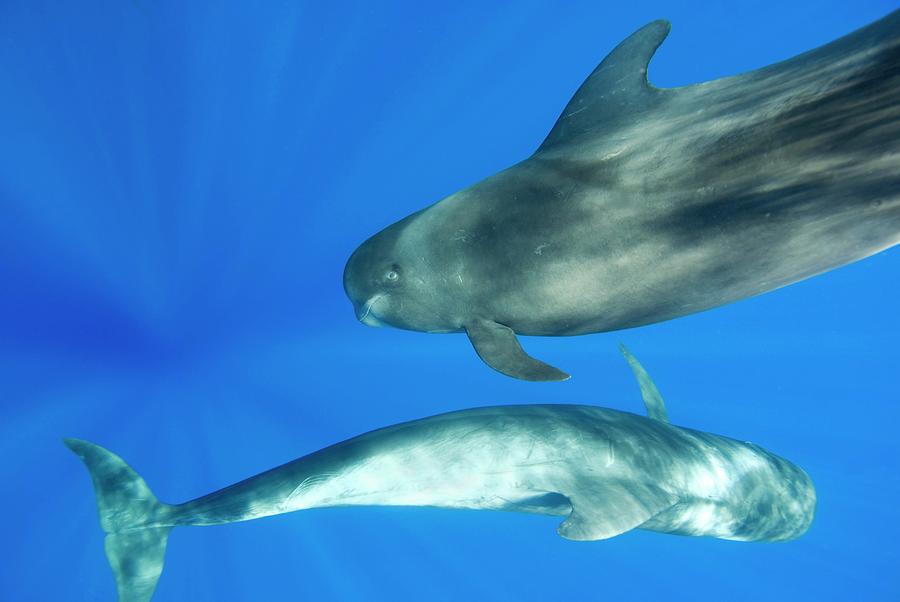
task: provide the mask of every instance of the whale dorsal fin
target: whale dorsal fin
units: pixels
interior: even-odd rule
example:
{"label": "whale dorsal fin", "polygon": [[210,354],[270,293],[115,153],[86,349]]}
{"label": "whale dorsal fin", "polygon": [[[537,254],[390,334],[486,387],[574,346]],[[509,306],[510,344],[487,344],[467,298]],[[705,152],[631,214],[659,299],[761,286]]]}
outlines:
{"label": "whale dorsal fin", "polygon": [[619,122],[633,119],[634,115],[653,106],[660,90],[650,85],[647,78],[648,65],[656,50],[669,33],[671,25],[667,20],[657,20],[643,27],[624,40],[609,54],[583,83],[566,107],[538,151],[570,143],[585,134],[606,129],[614,129]]}
{"label": "whale dorsal fin", "polygon": [[624,344],[620,344],[619,349],[628,363],[638,382],[647,412],[648,417],[664,422],[668,422],[667,411],[662,397],[654,383],[646,371],[636,358],[631,354]]}

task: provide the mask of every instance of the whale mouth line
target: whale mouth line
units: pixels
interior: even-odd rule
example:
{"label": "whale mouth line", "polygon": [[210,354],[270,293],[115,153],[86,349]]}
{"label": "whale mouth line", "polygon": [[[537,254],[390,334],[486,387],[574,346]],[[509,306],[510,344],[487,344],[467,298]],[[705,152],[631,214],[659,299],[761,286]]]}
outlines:
{"label": "whale mouth line", "polygon": [[362,309],[362,314],[358,316],[358,321],[369,326],[378,327],[382,326],[382,322],[378,318],[372,311],[374,306],[379,300],[385,296],[385,294],[377,294],[366,302]]}

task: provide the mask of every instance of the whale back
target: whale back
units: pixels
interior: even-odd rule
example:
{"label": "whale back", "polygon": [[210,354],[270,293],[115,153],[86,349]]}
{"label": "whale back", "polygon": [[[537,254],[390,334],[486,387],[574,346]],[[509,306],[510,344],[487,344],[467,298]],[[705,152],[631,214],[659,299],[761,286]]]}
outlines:
{"label": "whale back", "polygon": [[[721,94],[720,101],[728,111],[751,110],[767,99],[786,95],[790,97],[816,97],[819,90],[828,89],[823,99],[815,104],[801,107],[808,125],[815,123],[820,129],[831,124],[820,122],[821,111],[842,116],[845,123],[853,123],[855,118],[897,107],[896,96],[900,74],[900,9],[878,21],[825,45],[781,62],[748,72],[703,83],[673,88],[657,88],[648,81],[648,66],[656,51],[668,35],[671,27],[668,21],[660,20],[649,23],[621,42],[588,77],[576,92],[535,154],[558,150],[601,136],[609,135],[640,122],[643,116],[654,110],[672,112],[672,121],[678,121],[679,101],[696,101],[695,92],[703,95],[708,106],[711,94]],[[878,98],[877,105],[847,101],[861,97]],[[705,119],[717,116],[706,114]]]}

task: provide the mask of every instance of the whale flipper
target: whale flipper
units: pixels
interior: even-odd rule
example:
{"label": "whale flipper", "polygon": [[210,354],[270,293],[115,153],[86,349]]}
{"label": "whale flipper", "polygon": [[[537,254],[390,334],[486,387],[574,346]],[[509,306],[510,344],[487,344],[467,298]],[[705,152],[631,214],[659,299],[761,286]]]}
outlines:
{"label": "whale flipper", "polygon": [[648,65],[655,52],[667,36],[671,28],[670,22],[663,20],[657,20],[646,25],[621,42],[600,64],[584,82],[570,101],[537,152],[556,146],[570,143],[585,134],[601,130],[609,130],[624,120],[633,121],[640,112],[650,109],[659,98],[660,89],[650,86],[647,77]]}
{"label": "whale flipper", "polygon": [[641,485],[633,483],[605,482],[601,484],[584,487],[579,484],[578,493],[567,495],[573,508],[567,519],[561,523],[557,530],[558,534],[567,539],[577,541],[591,541],[611,538],[638,527],[661,512],[673,506],[676,502],[669,494],[652,485]]}
{"label": "whale flipper", "polygon": [[562,381],[571,378],[568,374],[528,355],[522,348],[513,330],[505,326],[492,321],[479,319],[466,324],[465,328],[469,338],[479,357],[490,366],[501,373],[515,378],[532,381]]}

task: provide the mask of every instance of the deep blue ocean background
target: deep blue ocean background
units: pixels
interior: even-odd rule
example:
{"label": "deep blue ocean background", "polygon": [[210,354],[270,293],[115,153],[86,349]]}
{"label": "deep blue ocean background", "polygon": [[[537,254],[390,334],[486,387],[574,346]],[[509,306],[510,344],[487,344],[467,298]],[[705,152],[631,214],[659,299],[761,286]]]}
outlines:
{"label": "deep blue ocean background", "polygon": [[316,2],[205,3],[146,0],[3,0],[0,7],[0,506],[4,544],[0,565],[0,600],[114,600],[88,472],[60,441],[70,435],[103,444],[130,462],[163,501],[182,502],[366,430],[449,410],[492,404],[569,402],[642,412],[638,389],[616,346],[623,340],[643,362],[664,394],[674,423],[758,443],[806,468],[818,486],[818,515],[807,536],[786,544],[751,544],[634,531],[604,542],[578,544],[557,537],[555,517],[394,507],[316,510],[227,526],[174,531],[156,601],[306,600],[900,600],[900,436],[900,311],[900,253],[897,249],[773,293],[682,319],[628,331],[572,338],[523,339],[526,349],[575,375],[568,383],[534,384],[508,379],[483,366],[463,335],[431,335],[365,327],[357,322],[340,284],[344,262],[358,243],[389,223],[524,158],[537,147],[580,82],[619,41],[651,19],[669,18],[674,29],[650,67],[657,86],[683,85],[754,69],[821,45],[887,14],[896,3],[876,0],[680,2],[482,2],[424,3]]}

